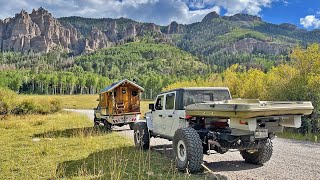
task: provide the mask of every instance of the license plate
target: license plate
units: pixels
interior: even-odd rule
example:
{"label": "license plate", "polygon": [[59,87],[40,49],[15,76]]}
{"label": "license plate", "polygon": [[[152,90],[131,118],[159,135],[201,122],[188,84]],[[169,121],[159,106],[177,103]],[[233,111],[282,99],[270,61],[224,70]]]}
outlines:
{"label": "license plate", "polygon": [[255,132],[255,138],[264,138],[268,137],[268,129],[257,129]]}

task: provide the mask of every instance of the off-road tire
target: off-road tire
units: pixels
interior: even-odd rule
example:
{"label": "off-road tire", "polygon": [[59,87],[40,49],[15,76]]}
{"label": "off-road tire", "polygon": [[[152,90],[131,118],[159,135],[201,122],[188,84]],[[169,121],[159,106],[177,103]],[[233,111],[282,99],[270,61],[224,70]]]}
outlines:
{"label": "off-road tire", "polygon": [[134,128],[135,123],[129,123],[130,130],[133,130]]}
{"label": "off-road tire", "polygon": [[99,120],[94,114],[94,127],[99,127]]}
{"label": "off-road tire", "polygon": [[273,147],[272,143],[270,139],[266,139],[268,140],[261,140],[262,146],[262,147],[257,149],[257,151],[252,153],[248,152],[248,150],[244,150],[240,151],[240,153],[244,159],[245,161],[245,162],[258,165],[261,165],[265,163],[270,160],[271,157],[273,152]]}
{"label": "off-road tire", "polygon": [[134,132],[134,138],[135,146],[140,149],[144,150],[148,150],[150,145],[150,137],[148,128],[146,123],[144,122],[137,122],[139,123],[135,123],[133,128]]}
{"label": "off-road tire", "polygon": [[208,154],[208,150],[209,150],[208,144],[206,144],[202,143],[203,150],[203,154]]}
{"label": "off-road tire", "polygon": [[177,168],[181,171],[189,170],[189,172],[199,172],[202,170],[203,154],[203,147],[202,142],[199,135],[195,129],[191,128],[181,128],[183,129],[178,129],[175,133],[173,139],[173,150]]}
{"label": "off-road tire", "polygon": [[105,120],[103,122],[104,126],[104,130],[107,131],[112,131],[112,124]]}

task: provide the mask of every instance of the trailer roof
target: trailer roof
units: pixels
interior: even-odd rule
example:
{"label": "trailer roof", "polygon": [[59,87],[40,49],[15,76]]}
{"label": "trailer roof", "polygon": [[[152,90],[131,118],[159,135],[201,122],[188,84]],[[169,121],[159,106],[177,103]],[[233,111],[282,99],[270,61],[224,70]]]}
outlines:
{"label": "trailer roof", "polygon": [[144,91],[144,88],[143,88],[134,82],[131,81],[127,79],[122,79],[124,80],[121,80],[111,84],[111,85],[106,87],[102,90],[99,92],[100,93],[98,94],[107,92],[111,91],[117,87],[124,83],[128,83],[136,87],[142,91]]}
{"label": "trailer roof", "polygon": [[178,88],[165,91],[160,93],[161,94],[174,91],[185,90],[228,90],[229,92],[229,88],[225,87],[184,87],[182,88]]}

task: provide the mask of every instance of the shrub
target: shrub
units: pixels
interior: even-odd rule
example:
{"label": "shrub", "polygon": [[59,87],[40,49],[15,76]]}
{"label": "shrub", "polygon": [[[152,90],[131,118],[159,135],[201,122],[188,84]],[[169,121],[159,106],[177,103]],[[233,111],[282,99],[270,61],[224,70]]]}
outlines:
{"label": "shrub", "polygon": [[36,113],[37,107],[37,106],[33,100],[31,99],[27,99],[29,100],[24,100],[18,105],[17,106],[14,111],[13,113],[16,114],[32,114]]}
{"label": "shrub", "polygon": [[62,109],[61,106],[61,102],[57,99],[51,99],[43,100],[43,99],[40,101],[38,101],[36,111],[35,113],[42,114],[47,114],[56,112]]}
{"label": "shrub", "polygon": [[10,114],[12,110],[16,107],[17,101],[17,94],[10,90],[2,87],[0,87],[0,114]]}
{"label": "shrub", "polygon": [[31,98],[19,99],[19,95],[18,97],[17,94],[12,91],[5,88],[0,88],[0,115],[14,114],[18,115],[33,114],[47,114],[56,112],[62,109],[61,106],[61,102],[57,99],[44,99],[38,100],[34,98],[33,99]]}

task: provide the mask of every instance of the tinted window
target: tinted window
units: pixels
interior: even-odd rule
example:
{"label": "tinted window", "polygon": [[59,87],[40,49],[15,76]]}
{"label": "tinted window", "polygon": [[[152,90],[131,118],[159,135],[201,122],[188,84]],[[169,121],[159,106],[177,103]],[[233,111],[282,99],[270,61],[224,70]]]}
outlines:
{"label": "tinted window", "polygon": [[183,101],[184,106],[191,105],[189,104],[202,103],[208,101],[219,101],[232,99],[230,97],[229,91],[225,90],[189,90],[184,92]]}
{"label": "tinted window", "polygon": [[137,96],[138,94],[138,92],[136,91],[132,91],[132,96]]}
{"label": "tinted window", "polygon": [[174,109],[175,94],[176,93],[171,93],[166,95],[166,100],[165,109],[170,110]]}
{"label": "tinted window", "polygon": [[156,101],[155,108],[157,110],[162,110],[163,108],[163,104],[164,96],[162,95],[163,96],[159,96]]}

